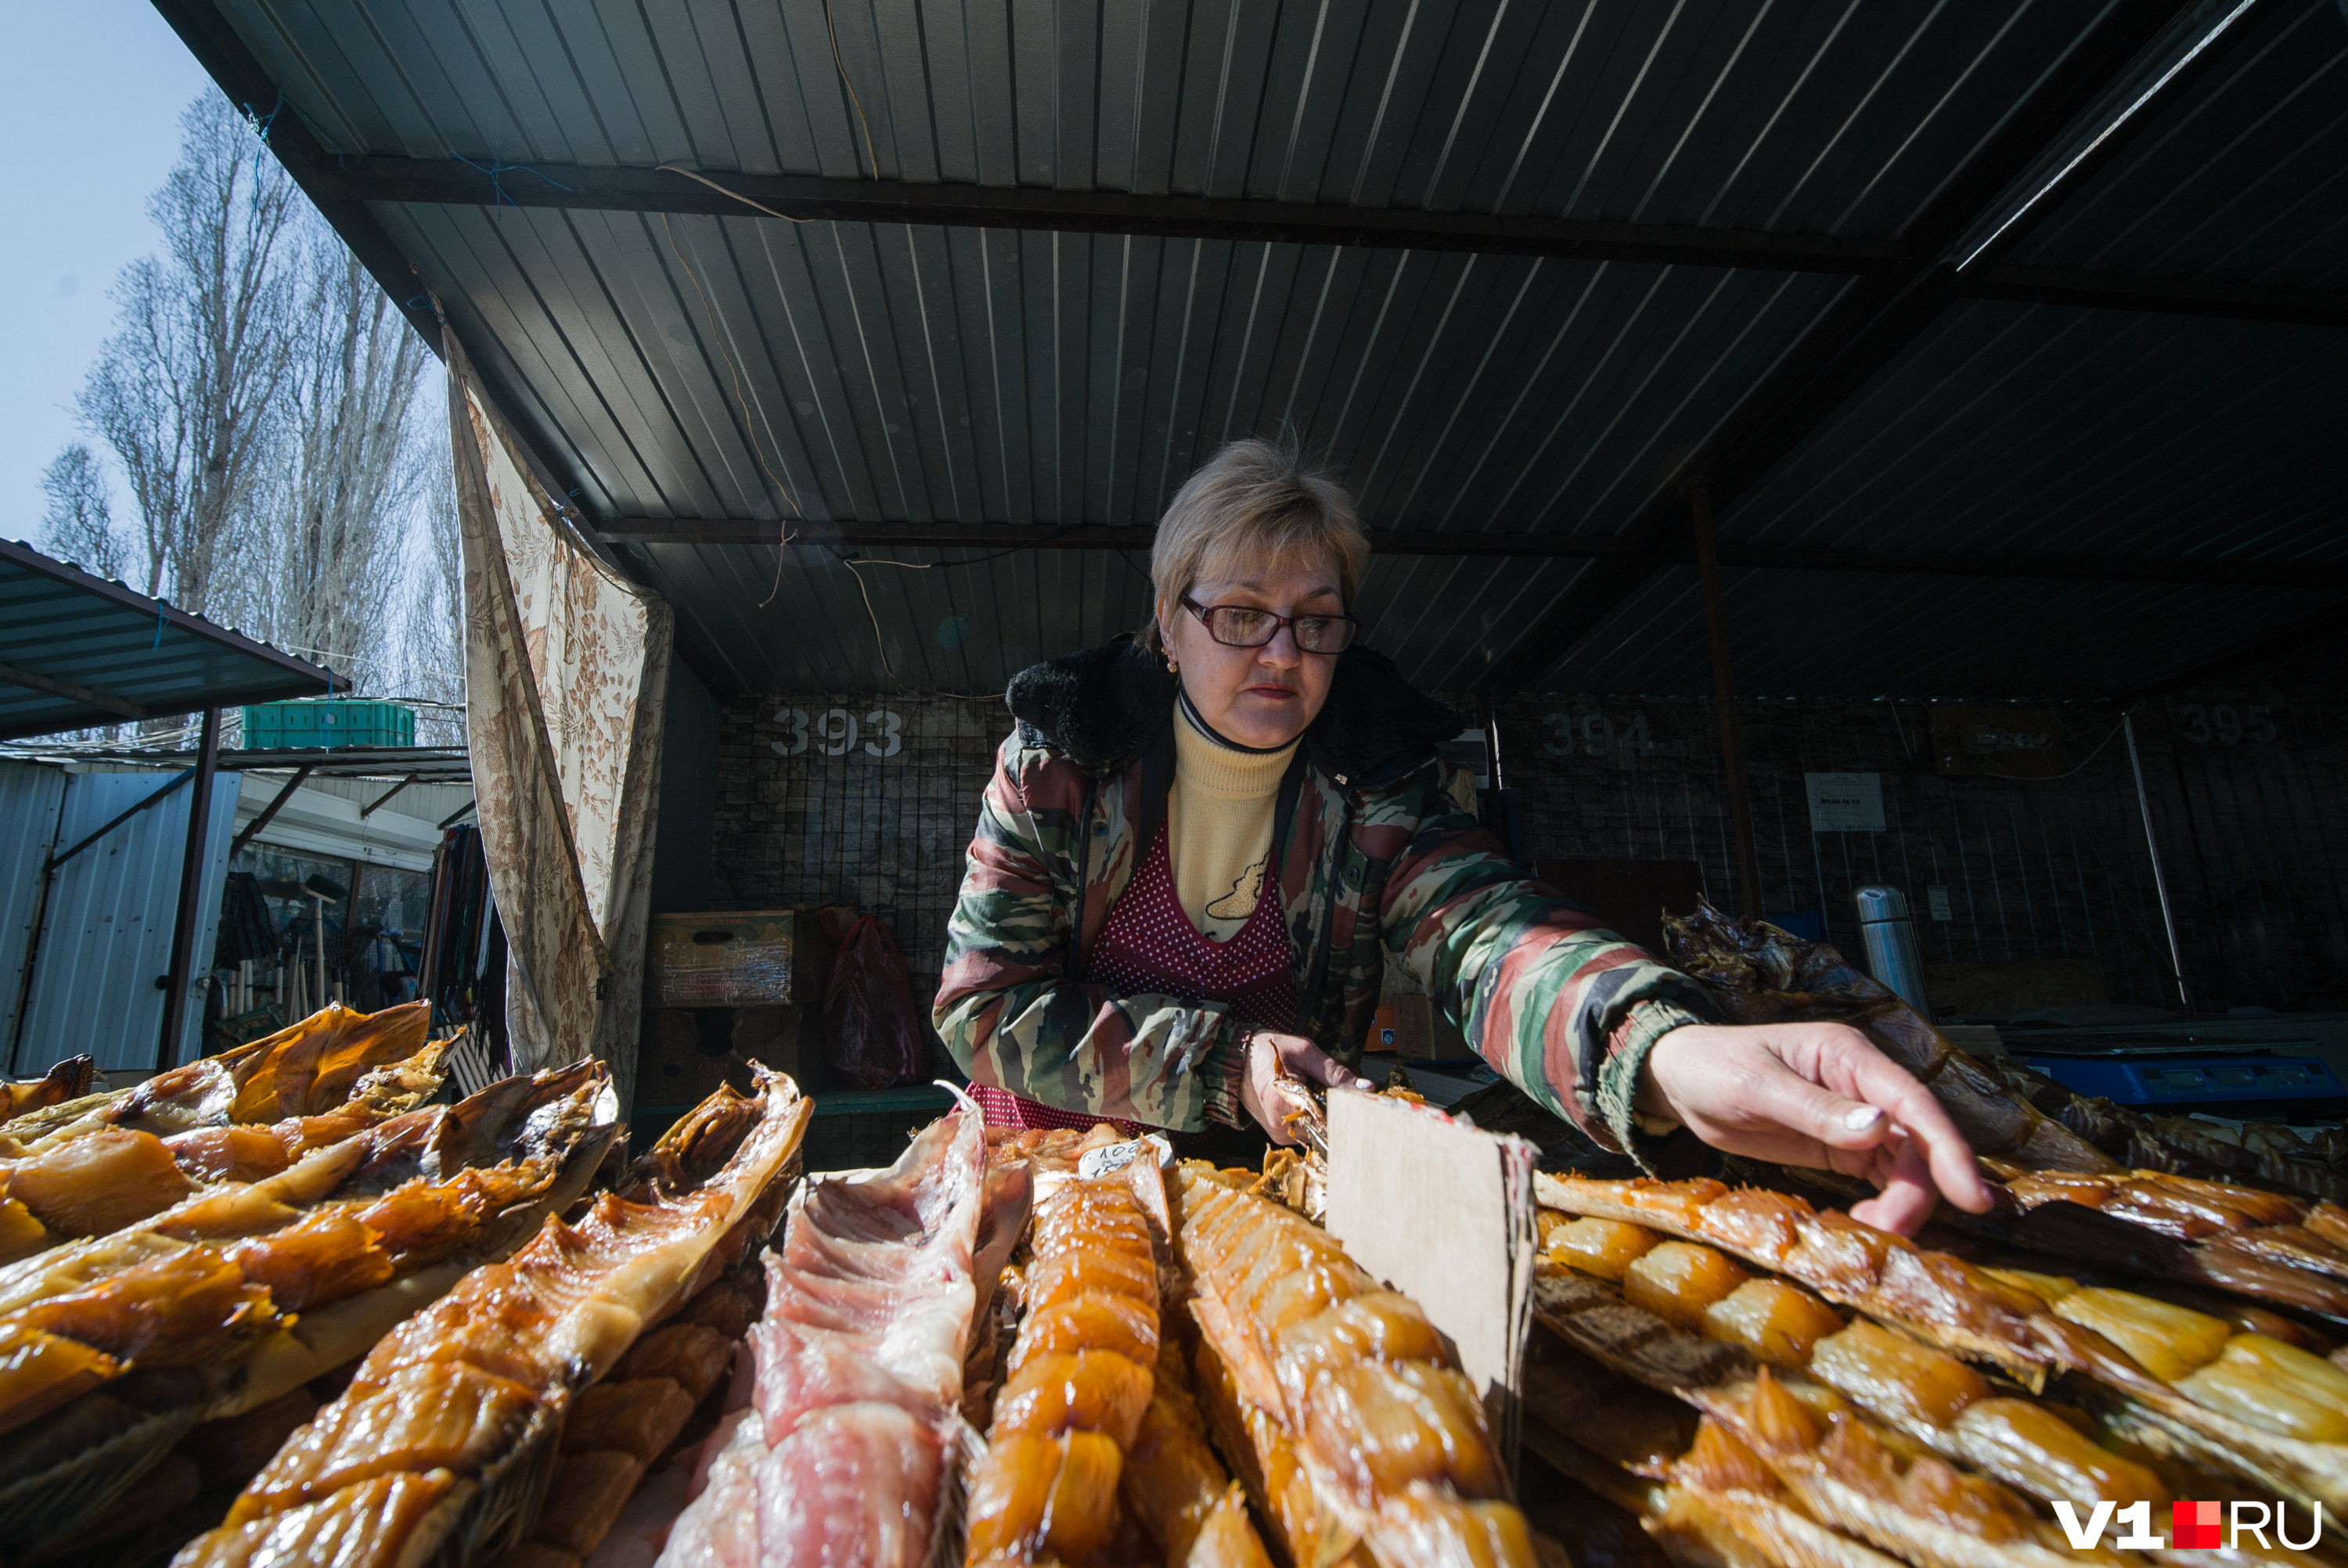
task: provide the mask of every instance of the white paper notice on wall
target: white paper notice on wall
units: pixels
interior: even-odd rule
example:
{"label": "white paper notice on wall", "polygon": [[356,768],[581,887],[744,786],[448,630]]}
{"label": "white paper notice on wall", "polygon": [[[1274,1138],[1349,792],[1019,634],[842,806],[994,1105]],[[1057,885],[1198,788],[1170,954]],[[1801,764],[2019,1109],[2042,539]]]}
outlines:
{"label": "white paper notice on wall", "polygon": [[1812,832],[1880,832],[1886,829],[1879,774],[1875,773],[1808,773],[1805,774]]}
{"label": "white paper notice on wall", "polygon": [[1457,1349],[1462,1369],[1482,1395],[1504,1459],[1513,1471],[1517,1449],[1524,1352],[1529,1327],[1532,1281],[1539,1259],[1533,1187],[1536,1149],[1523,1139],[1483,1132],[1429,1108],[1380,1095],[1333,1090],[1328,1102],[1329,1158],[1327,1227],[1362,1268],[1416,1301]]}

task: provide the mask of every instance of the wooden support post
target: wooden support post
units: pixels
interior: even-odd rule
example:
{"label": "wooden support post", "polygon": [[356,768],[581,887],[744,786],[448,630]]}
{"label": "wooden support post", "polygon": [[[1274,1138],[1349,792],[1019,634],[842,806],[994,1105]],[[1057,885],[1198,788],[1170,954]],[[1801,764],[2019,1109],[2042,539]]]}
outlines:
{"label": "wooden support post", "polygon": [[1698,486],[1691,493],[1691,510],[1714,674],[1726,794],[1736,857],[1739,908],[1746,917],[1758,919],[1764,913],[1757,856],[1735,702],[1726,622],[1708,491]]}
{"label": "wooden support post", "polygon": [[211,707],[204,711],[200,751],[195,767],[169,969],[164,979],[165,1001],[154,1069],[159,1073],[175,1065],[193,979],[193,960],[203,916],[201,895],[211,797],[220,749],[221,710]]}

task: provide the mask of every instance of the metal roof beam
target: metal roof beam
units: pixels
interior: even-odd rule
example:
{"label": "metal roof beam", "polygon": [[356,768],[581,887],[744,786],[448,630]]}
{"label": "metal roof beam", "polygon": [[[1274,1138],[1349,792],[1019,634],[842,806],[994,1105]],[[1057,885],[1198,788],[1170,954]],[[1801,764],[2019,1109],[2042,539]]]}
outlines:
{"label": "metal roof beam", "polygon": [[2198,82],[2223,53],[2227,39],[2240,36],[2278,7],[2279,0],[2229,0],[2199,29],[2173,40],[2170,53],[2063,156],[2058,154],[2046,176],[2003,212],[1988,214],[1972,229],[1988,231],[1956,260],[1961,273],[1977,272],[1993,265],[2093,179],[2141,130]]}
{"label": "metal roof beam", "polygon": [[11,683],[109,712],[129,720],[142,721],[153,716],[148,708],[124,697],[78,684],[15,664],[0,662],[0,682]]}
{"label": "metal roof beam", "polygon": [[319,178],[345,201],[592,210],[737,217],[760,212],[787,219],[1129,235],[1576,258],[1852,274],[1897,272],[1910,261],[1900,246],[1881,240],[1546,217],[1022,187],[1005,188],[891,180],[620,167],[480,165],[467,161],[366,155],[319,169]]}
{"label": "metal roof beam", "polygon": [[[1716,515],[1727,516],[1741,495],[1777,465],[1940,317],[1955,294],[1955,270],[1943,258],[2114,85],[2192,1],[2114,5],[1950,179],[1900,237],[1918,260],[1901,274],[1851,282],[1794,349],[1757,383],[1622,533],[1640,552],[1586,570],[1488,666],[1478,688],[1488,692],[1519,689],[1552,667],[1673,557],[1689,536],[1689,491],[1701,484]],[[2123,129],[2122,137],[2145,122],[2140,116]]]}
{"label": "metal roof beam", "polygon": [[[1873,276],[1912,267],[1914,258],[1899,243],[1875,240],[1460,212],[1366,209],[1257,200],[726,173],[722,186],[676,169],[557,165],[489,168],[461,160],[368,156],[322,169],[318,178],[356,200],[735,216],[756,211],[793,219],[1323,244],[1464,253],[1537,255]],[[2348,293],[2199,282],[2196,280],[2007,267],[1982,267],[1958,275],[1959,293],[2085,306],[2329,324],[2348,321]]]}
{"label": "metal roof beam", "polygon": [[2330,326],[2348,325],[2348,292],[2289,288],[2078,271],[2003,265],[1957,273],[1956,291],[1963,296],[2024,302]]}
{"label": "metal roof beam", "polygon": [[[2251,559],[1891,551],[1722,541],[1715,548],[1721,565],[1746,569],[2081,581],[2108,581],[2348,589],[2348,565]],[[877,547],[963,549],[1148,549],[1156,531],[1149,526],[1046,526],[963,523],[884,524],[629,518],[605,526],[601,537],[613,543],[776,545],[787,527],[794,548]],[[1454,558],[1632,559],[1685,565],[1696,560],[1694,543],[1683,541],[1653,557],[1632,539],[1604,536],[1371,528],[1366,531],[1376,554]]]}

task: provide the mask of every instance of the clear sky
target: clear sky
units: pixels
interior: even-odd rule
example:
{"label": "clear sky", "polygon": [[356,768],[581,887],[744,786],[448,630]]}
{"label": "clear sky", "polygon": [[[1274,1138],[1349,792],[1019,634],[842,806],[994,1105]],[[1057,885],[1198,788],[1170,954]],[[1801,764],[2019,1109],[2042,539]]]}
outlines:
{"label": "clear sky", "polygon": [[[0,166],[0,204],[9,233],[0,244],[0,296],[11,303],[0,315],[0,538],[35,539],[42,508],[38,475],[62,445],[77,438],[71,403],[113,320],[108,292],[125,264],[160,245],[144,207],[176,157],[178,115],[210,80],[148,0],[0,0],[0,26],[18,64],[0,98],[0,136],[15,154]],[[127,497],[117,497],[117,523],[129,521]]]}

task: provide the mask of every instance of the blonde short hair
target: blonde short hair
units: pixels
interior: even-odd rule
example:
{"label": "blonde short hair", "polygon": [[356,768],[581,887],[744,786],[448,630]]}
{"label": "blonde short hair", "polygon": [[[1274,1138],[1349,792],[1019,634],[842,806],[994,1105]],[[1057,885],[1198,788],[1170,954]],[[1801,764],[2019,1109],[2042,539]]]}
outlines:
{"label": "blonde short hair", "polygon": [[1328,475],[1306,466],[1301,453],[1286,442],[1250,438],[1227,443],[1181,486],[1159,524],[1150,556],[1155,602],[1139,641],[1152,651],[1160,648],[1157,613],[1160,605],[1172,610],[1201,579],[1224,577],[1243,565],[1327,562],[1335,568],[1342,599],[1350,610],[1371,548],[1349,494]]}

